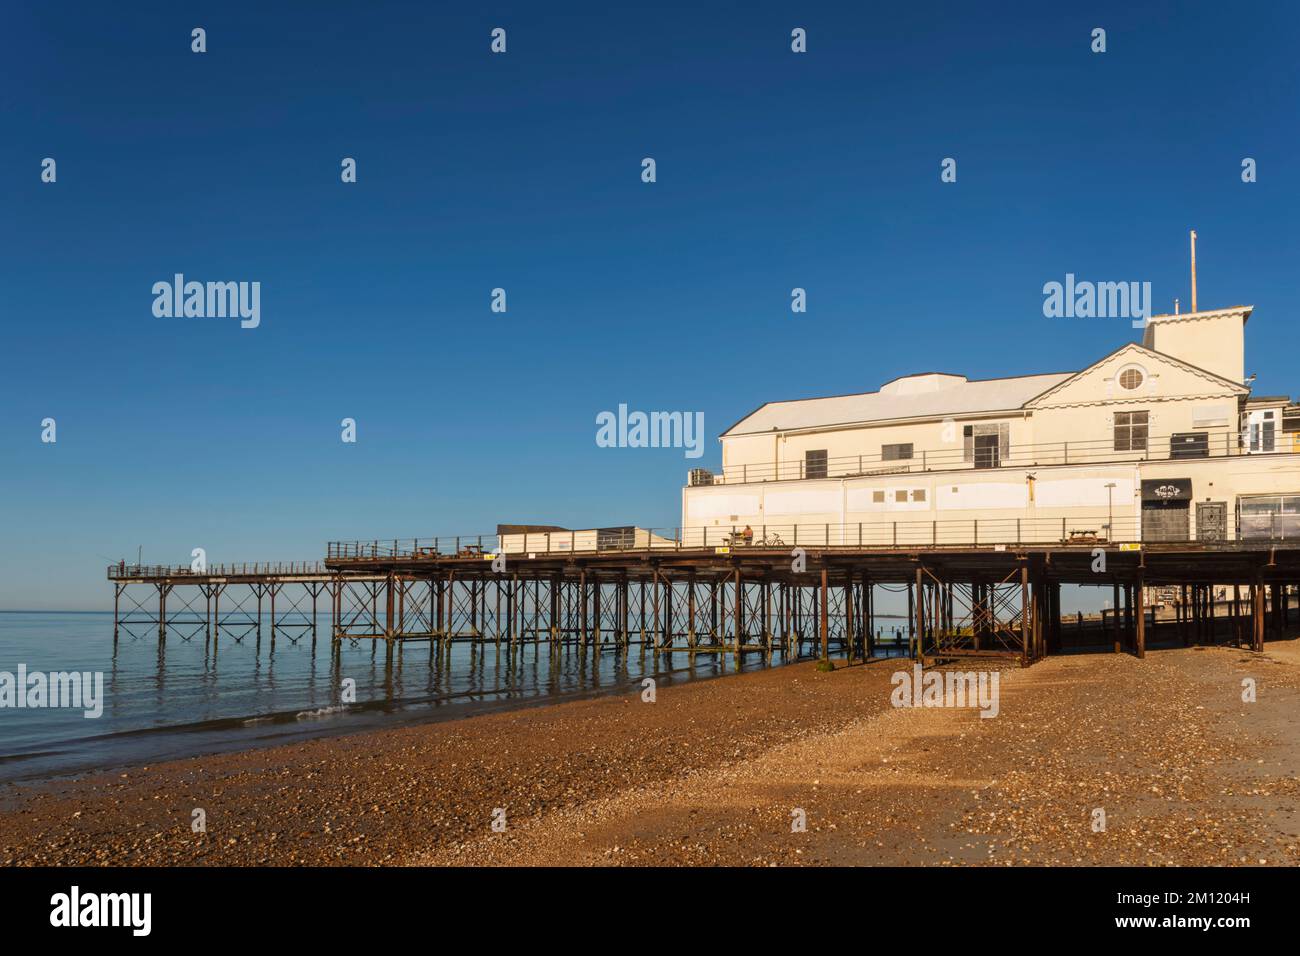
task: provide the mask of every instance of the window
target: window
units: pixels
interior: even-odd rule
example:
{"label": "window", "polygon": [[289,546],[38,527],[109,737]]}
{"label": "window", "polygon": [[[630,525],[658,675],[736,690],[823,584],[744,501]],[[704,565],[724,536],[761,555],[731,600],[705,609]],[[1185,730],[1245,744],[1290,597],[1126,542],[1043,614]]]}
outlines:
{"label": "window", "polygon": [[926,502],[926,489],[915,489],[912,493],[912,500],[915,502]]}
{"label": "window", "polygon": [[805,478],[826,478],[828,473],[827,460],[828,450],[807,450],[805,454]]}
{"label": "window", "polygon": [[1191,432],[1189,433],[1176,433],[1170,437],[1170,459],[1201,458],[1209,457],[1209,432]]}
{"label": "window", "polygon": [[1271,452],[1275,450],[1276,417],[1273,410],[1251,413],[1249,425],[1249,452]]}
{"label": "window", "polygon": [[1114,416],[1114,451],[1146,451],[1148,436],[1148,411],[1133,411],[1131,412],[1116,412]]}
{"label": "window", "polygon": [[1287,433],[1300,433],[1300,406],[1292,406],[1284,409],[1282,415],[1282,432]]}
{"label": "window", "polygon": [[1131,367],[1121,371],[1119,375],[1119,381],[1120,387],[1126,390],[1134,390],[1140,388],[1144,382],[1145,376],[1141,368]]}
{"label": "window", "polygon": [[972,425],[964,426],[963,432],[964,446],[964,461],[972,463],[978,468],[998,467],[1002,461],[1009,457],[1009,422],[996,424]]}
{"label": "window", "polygon": [[886,461],[907,460],[913,458],[913,443],[900,443],[896,444],[886,444],[882,446],[882,460]]}
{"label": "window", "polygon": [[908,499],[908,492],[904,489],[895,490],[895,500],[899,503],[905,503]]}
{"label": "window", "polygon": [[1300,537],[1300,496],[1269,496],[1240,499],[1240,537],[1245,539],[1295,540]]}
{"label": "window", "polygon": [[872,497],[873,503],[885,503],[885,490],[873,490]]}

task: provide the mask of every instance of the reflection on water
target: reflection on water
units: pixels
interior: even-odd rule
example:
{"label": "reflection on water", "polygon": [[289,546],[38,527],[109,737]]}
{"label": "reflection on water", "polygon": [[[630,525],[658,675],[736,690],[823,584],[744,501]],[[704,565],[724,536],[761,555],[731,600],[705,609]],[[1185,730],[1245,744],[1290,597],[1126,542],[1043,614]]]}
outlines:
{"label": "reflection on water", "polygon": [[[602,649],[526,645],[398,643],[390,657],[382,642],[344,640],[335,655],[325,627],[315,643],[305,630],[269,637],[206,641],[202,632],[187,638],[172,632],[161,645],[153,632],[136,638],[124,633],[114,649],[111,614],[0,612],[0,671],[16,672],[20,662],[32,671],[102,671],[106,700],[101,718],[87,719],[74,709],[0,709],[0,780],[27,779],[276,743],[289,740],[455,716],[570,697],[619,692],[640,694],[640,680],[650,675],[661,683],[712,677],[738,670],[733,654],[654,653],[635,645],[625,651],[607,645]],[[746,654],[743,670],[770,666],[760,653]],[[342,703],[344,679],[355,681],[355,704]],[[782,655],[773,654],[771,665],[783,663]]]}

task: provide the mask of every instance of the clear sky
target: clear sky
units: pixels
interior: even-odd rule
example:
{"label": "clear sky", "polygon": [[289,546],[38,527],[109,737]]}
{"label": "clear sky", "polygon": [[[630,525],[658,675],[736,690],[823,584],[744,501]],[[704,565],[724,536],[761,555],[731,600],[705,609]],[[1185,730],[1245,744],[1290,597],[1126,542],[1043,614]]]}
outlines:
{"label": "clear sky", "polygon": [[[1253,303],[1246,362],[1263,394],[1296,392],[1300,10],[1294,3],[884,4],[664,4],[216,3],[8,4],[0,24],[0,308],[4,326],[0,362],[0,608],[110,608],[103,566],[120,557],[181,564],[200,546],[212,561],[317,558],[328,539],[492,532],[497,522],[676,526],[687,468],[718,465],[717,433],[766,400],[867,391],[900,374],[935,370],[984,377],[1079,369],[1137,335],[1126,319],[1044,319],[1042,285],[1071,273],[1097,281],[1151,281],[1157,313],[1188,302],[1188,229],[1197,228],[1200,306]],[[261,282],[261,323],[154,317],[152,285],[178,273],[193,279]],[[674,449],[598,448],[595,416],[618,408],[703,412],[708,439],[699,462]],[[507,53],[488,52],[493,27],[507,29]],[[791,288],[807,289],[808,313],[790,312]],[[208,53],[191,53],[191,28],[206,28]],[[808,53],[790,52],[792,28],[807,29]],[[342,158],[357,159],[357,183],[340,182]],[[1242,158],[1258,161],[1258,183],[1241,182]],[[508,312],[489,311],[492,288],[506,289]],[[939,181],[943,158],[957,159],[957,183]],[[41,419],[57,420],[57,443],[41,443]],[[358,442],[340,441],[342,418],[357,420]],[[657,160],[657,183],[641,182],[642,158]],[[1090,51],[1093,27],[1107,30],[1105,54]],[[57,160],[57,182],[41,182],[43,158]]]}

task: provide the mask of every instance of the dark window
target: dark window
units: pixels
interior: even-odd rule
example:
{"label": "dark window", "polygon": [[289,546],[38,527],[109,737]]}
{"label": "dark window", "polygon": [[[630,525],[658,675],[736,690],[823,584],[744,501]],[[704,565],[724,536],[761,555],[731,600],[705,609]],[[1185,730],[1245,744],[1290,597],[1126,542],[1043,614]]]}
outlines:
{"label": "dark window", "polygon": [[887,461],[905,460],[913,458],[913,443],[901,443],[897,444],[886,444],[882,446],[882,460]]}
{"label": "dark window", "polygon": [[994,468],[1000,465],[1000,447],[998,435],[994,434],[974,436],[974,464],[976,468]]}
{"label": "dark window", "polygon": [[1194,432],[1192,433],[1177,433],[1170,437],[1170,459],[1198,458],[1209,457],[1209,437],[1207,432]]}
{"label": "dark window", "polygon": [[963,427],[963,459],[978,468],[998,467],[1002,460],[1009,458],[1009,423],[969,425]]}
{"label": "dark window", "polygon": [[827,450],[807,450],[805,454],[805,478],[826,478],[828,473],[827,462],[828,454]]}
{"label": "dark window", "polygon": [[1287,408],[1283,410],[1282,423],[1282,432],[1287,433],[1295,433],[1300,432],[1300,407],[1294,408]]}
{"label": "dark window", "polygon": [[1133,411],[1131,412],[1116,412],[1114,416],[1114,451],[1146,451],[1148,439],[1148,411]]}

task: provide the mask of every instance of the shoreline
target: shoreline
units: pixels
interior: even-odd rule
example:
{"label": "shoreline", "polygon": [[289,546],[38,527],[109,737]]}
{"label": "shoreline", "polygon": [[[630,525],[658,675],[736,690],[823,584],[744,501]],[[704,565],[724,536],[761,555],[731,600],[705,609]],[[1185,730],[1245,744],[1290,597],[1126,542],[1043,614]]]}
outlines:
{"label": "shoreline", "polygon": [[[221,745],[203,746],[193,752],[156,757],[134,756],[102,765],[0,777],[0,812],[6,807],[14,794],[97,775],[190,759],[246,753],[320,739],[331,739],[462,720],[479,716],[554,705],[571,701],[592,700],[632,691],[636,681],[625,686],[590,687],[526,696],[515,688],[467,690],[438,698],[411,697],[351,704],[331,713],[292,709],[284,711],[221,717],[190,723],[179,723],[115,731],[89,739],[106,742],[133,739],[185,739],[185,735],[224,731],[250,735]],[[725,673],[697,674],[682,666],[652,673],[660,686],[708,681],[756,670],[776,669],[789,665],[779,661],[768,664],[750,663],[739,673],[731,664]],[[69,741],[57,740],[32,753],[0,754],[0,772],[7,765],[19,766],[26,760],[58,755]],[[260,738],[252,735],[260,728],[283,731]],[[321,720],[323,725],[310,729],[313,720]],[[374,721],[386,721],[382,726],[373,726]]]}
{"label": "shoreline", "polygon": [[[1295,640],[1269,643],[1263,656],[1231,648],[1191,648],[1152,652],[1144,662],[1122,655],[1067,655],[1003,673],[1001,715],[989,721],[956,709],[896,710],[889,705],[890,677],[901,661],[885,660],[819,673],[810,661],[658,687],[655,703],[642,703],[640,685],[615,694],[374,730],[46,781],[9,795],[0,816],[0,858],[8,865],[666,864],[947,863],[1300,863],[1300,654]],[[1108,803],[1112,838],[1088,833],[1088,807]],[[1235,700],[1242,675],[1257,677],[1260,700],[1246,709]],[[807,811],[807,832],[789,833],[790,807]],[[206,813],[206,834],[190,830],[195,808]],[[506,832],[490,828],[497,808],[506,809]],[[1157,843],[1140,836],[1169,830]]]}

